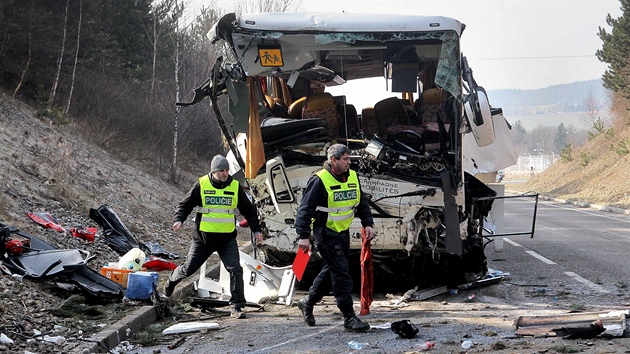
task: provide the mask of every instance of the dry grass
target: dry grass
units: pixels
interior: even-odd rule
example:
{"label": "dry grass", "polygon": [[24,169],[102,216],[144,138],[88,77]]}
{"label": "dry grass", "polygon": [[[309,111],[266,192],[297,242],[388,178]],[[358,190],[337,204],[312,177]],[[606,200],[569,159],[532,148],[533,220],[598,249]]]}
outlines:
{"label": "dry grass", "polygon": [[577,200],[602,205],[626,209],[630,209],[630,154],[616,151],[618,146],[630,138],[630,127],[617,128],[605,133],[600,134],[582,146],[572,151],[573,160],[565,162],[558,160],[546,170],[532,177],[526,176],[506,176],[506,181],[520,179],[527,179],[526,183],[510,183],[506,188],[522,192],[533,191],[544,195],[567,200]]}

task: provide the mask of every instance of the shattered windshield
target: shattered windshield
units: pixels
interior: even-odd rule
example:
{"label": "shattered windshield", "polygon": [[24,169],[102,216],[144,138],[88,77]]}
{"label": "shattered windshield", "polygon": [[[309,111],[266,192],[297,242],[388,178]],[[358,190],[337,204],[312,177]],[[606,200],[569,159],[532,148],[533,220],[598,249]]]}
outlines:
{"label": "shattered windshield", "polygon": [[[388,75],[386,66],[391,64],[416,63],[422,68],[429,68],[429,87],[436,85],[443,88],[455,97],[461,97],[459,35],[454,31],[407,32],[352,32],[318,33],[266,31],[253,31],[246,33],[233,33],[234,49],[247,75],[272,75],[288,79],[292,73],[299,72],[302,76],[307,76],[316,69],[319,76],[314,81],[322,80],[329,87],[335,74],[344,82],[350,80]],[[261,64],[264,58],[260,53],[261,48],[273,48],[282,59],[279,66]],[[331,70],[330,74],[322,73],[322,68]]]}

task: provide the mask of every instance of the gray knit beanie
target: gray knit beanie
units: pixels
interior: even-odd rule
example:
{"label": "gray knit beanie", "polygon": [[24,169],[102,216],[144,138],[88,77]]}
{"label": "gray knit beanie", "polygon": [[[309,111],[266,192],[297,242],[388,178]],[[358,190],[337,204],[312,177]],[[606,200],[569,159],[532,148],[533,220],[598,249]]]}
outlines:
{"label": "gray knit beanie", "polygon": [[227,159],[221,155],[218,155],[214,156],[211,162],[211,173],[221,170],[224,170],[229,169],[229,163]]}

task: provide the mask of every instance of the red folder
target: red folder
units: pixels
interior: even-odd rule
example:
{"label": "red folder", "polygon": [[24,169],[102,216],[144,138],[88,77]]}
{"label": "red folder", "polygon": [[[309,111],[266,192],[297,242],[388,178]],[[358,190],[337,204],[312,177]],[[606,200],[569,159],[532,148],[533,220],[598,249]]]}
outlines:
{"label": "red folder", "polygon": [[303,249],[299,248],[292,266],[292,269],[298,281],[301,281],[303,275],[311,255],[311,251],[304,251]]}

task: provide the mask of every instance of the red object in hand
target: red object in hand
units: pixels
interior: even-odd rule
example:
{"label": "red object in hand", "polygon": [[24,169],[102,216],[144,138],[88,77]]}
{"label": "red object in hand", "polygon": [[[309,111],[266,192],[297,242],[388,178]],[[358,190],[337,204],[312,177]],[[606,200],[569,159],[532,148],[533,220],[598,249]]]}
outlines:
{"label": "red object in hand", "polygon": [[302,278],[307,265],[311,255],[311,251],[304,251],[303,249],[299,248],[296,255],[293,265],[292,264],[292,269],[298,281],[301,281]]}
{"label": "red object in hand", "polygon": [[367,236],[363,227],[362,229],[362,247],[360,255],[361,275],[360,302],[361,306],[360,315],[366,315],[370,313],[370,307],[373,300],[374,276],[373,262],[371,248],[371,241],[367,239]]}
{"label": "red object in hand", "polygon": [[241,219],[243,220],[239,221],[239,226],[242,227],[248,227],[248,223],[247,219]]}
{"label": "red object in hand", "polygon": [[173,270],[178,267],[174,262],[168,261],[161,258],[154,256],[150,256],[142,265],[144,269],[151,270],[159,271],[168,270]]}

